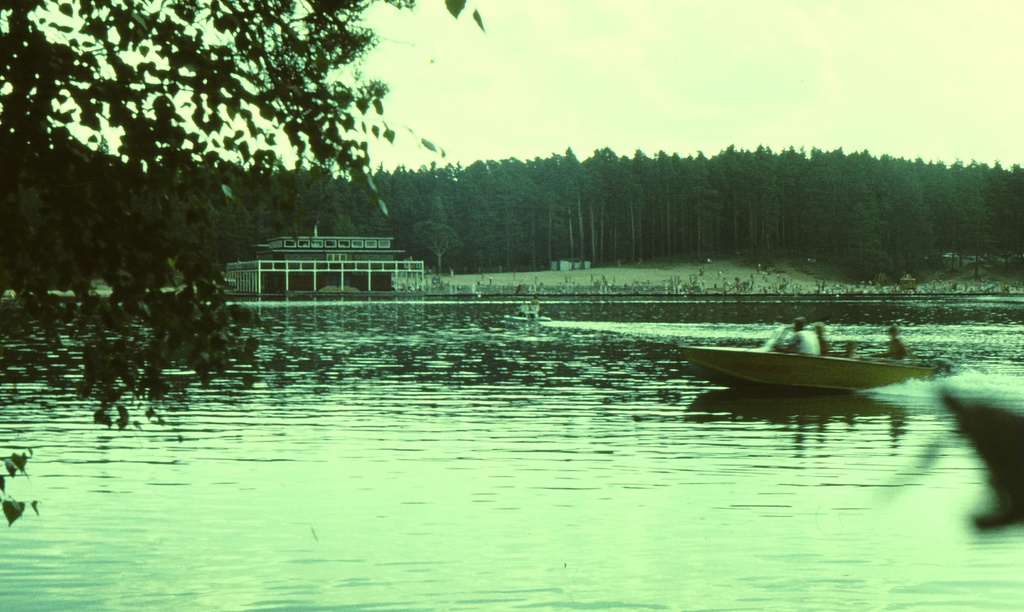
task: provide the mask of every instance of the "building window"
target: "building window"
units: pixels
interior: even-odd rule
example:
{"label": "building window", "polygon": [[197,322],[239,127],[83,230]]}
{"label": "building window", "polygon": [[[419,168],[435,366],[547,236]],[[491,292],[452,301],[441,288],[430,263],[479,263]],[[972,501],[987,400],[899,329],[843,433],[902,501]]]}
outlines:
{"label": "building window", "polygon": [[307,247],[307,249],[310,245],[309,240],[299,240],[298,243],[298,247],[302,248],[303,247]]}
{"label": "building window", "polygon": [[349,248],[351,243],[347,240],[339,240],[338,245],[339,248]]}
{"label": "building window", "polygon": [[361,240],[352,240],[351,244],[353,248],[363,248],[363,241]]}
{"label": "building window", "polygon": [[329,248],[336,248],[337,244],[337,240],[326,240],[326,247]]}
{"label": "building window", "polygon": [[285,240],[284,242],[284,246],[287,247],[295,247],[295,241],[293,240]]}
{"label": "building window", "polygon": [[390,248],[390,240],[379,240],[377,244],[379,248],[386,249]]}
{"label": "building window", "polygon": [[375,240],[366,240],[365,243],[365,247],[368,248],[376,248],[377,246],[377,241]]}
{"label": "building window", "polygon": [[321,240],[314,240],[311,245],[315,248],[323,248],[323,241]]}

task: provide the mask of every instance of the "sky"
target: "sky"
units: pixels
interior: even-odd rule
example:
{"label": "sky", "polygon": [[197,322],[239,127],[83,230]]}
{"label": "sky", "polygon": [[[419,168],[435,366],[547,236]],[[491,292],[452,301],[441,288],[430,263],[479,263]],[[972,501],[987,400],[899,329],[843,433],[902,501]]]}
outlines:
{"label": "sky", "polygon": [[[387,5],[374,6],[367,19],[382,41],[367,59],[364,72],[391,86],[384,103],[386,123],[399,133],[395,143],[371,147],[374,165],[418,167],[432,162],[468,165],[478,160],[547,158],[571,148],[580,160],[605,147],[620,155],[671,153],[712,156],[729,146],[858,151],[924,161],[1024,164],[1024,11],[1021,1],[865,0],[469,0],[467,11],[456,21],[447,13],[443,0],[418,0],[416,11],[398,11]],[[422,137],[445,149],[444,159],[415,143]],[[481,32],[469,15],[474,7],[480,11],[487,32]]]}

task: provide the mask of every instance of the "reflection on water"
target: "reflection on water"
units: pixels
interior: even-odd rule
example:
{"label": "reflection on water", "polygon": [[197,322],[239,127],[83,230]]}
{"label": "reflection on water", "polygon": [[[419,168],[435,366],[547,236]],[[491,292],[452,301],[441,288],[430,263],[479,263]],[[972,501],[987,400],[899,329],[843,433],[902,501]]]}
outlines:
{"label": "reflection on water", "polygon": [[[138,609],[142,608],[423,610],[536,609],[864,609],[1017,606],[1024,592],[1017,570],[1024,559],[1024,534],[978,539],[967,518],[983,500],[984,473],[934,399],[940,386],[1021,396],[1018,302],[805,301],[786,302],[550,302],[544,308],[556,321],[538,329],[506,329],[500,321],[512,303],[282,303],[257,305],[270,327],[262,349],[264,368],[254,389],[244,391],[229,382],[175,396],[165,426],[115,434],[88,424],[88,409],[71,398],[70,355],[41,355],[22,347],[8,347],[0,383],[0,448],[35,448],[30,481],[11,481],[19,498],[40,499],[42,516],[26,518],[8,530],[0,572],[5,609]],[[882,345],[886,323],[899,319],[916,353],[942,355],[965,367],[942,383],[917,381],[867,393],[819,397],[761,397],[727,392],[690,377],[676,350],[683,344],[757,345],[769,328],[806,313],[828,313],[832,337]],[[40,370],[65,383],[57,388],[35,383]]]}
{"label": "reflection on water", "polygon": [[881,417],[894,421],[903,421],[906,407],[903,403],[874,397],[864,394],[824,394],[762,395],[743,390],[731,390],[724,389],[708,391],[696,397],[689,407],[693,420],[705,422],[717,420],[741,421],[760,420],[782,425],[791,424],[802,425],[840,421],[852,426],[859,420],[874,420]]}

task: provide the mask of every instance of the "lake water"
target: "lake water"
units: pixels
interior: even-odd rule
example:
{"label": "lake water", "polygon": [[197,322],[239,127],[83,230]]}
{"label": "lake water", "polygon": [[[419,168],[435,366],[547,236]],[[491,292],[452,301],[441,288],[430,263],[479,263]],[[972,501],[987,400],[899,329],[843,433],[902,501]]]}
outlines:
{"label": "lake water", "polygon": [[[91,425],[91,406],[74,399],[68,352],[40,353],[8,346],[0,382],[0,451],[33,449],[28,478],[8,479],[8,491],[19,500],[40,500],[40,517],[30,512],[4,532],[0,568],[0,607],[6,610],[90,609],[317,610],[849,610],[1016,609],[1024,599],[1024,528],[979,535],[969,518],[986,506],[985,471],[935,401],[940,388],[1012,404],[1024,396],[1024,303],[1016,298],[919,299],[546,302],[543,311],[555,320],[536,330],[505,329],[500,322],[512,302],[371,302],[265,303],[254,306],[269,325],[262,350],[263,370],[251,391],[225,381],[210,389],[194,388],[162,409],[167,423],[119,433]],[[882,350],[889,322],[903,324],[903,338],[919,356],[942,356],[961,366],[949,378],[831,398],[738,398],[694,377],[676,355],[683,344],[756,346],[774,328],[799,315],[830,319],[830,337]]]}

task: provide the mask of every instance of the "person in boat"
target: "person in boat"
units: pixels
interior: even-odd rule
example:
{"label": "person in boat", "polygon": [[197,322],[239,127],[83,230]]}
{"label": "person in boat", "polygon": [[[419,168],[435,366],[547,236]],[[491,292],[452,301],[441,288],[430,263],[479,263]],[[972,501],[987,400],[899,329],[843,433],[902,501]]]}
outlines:
{"label": "person in boat", "polygon": [[518,316],[524,317],[532,320],[539,318],[540,303],[538,297],[534,296],[531,302],[522,304],[518,307]]}
{"label": "person in boat", "polygon": [[847,341],[844,346],[844,350],[843,357],[850,358],[857,358],[857,343],[854,341]]}
{"label": "person in boat", "polygon": [[912,353],[910,351],[898,336],[900,329],[894,324],[889,327],[888,332],[889,336],[888,351],[874,355],[874,357],[901,360],[912,357]]}
{"label": "person in boat", "polygon": [[830,344],[825,337],[825,323],[820,321],[814,323],[812,327],[819,344],[819,355],[828,355],[830,351]]}
{"label": "person in boat", "polygon": [[809,355],[821,355],[821,347],[819,342],[817,333],[812,329],[808,327],[807,320],[803,317],[798,317],[794,321],[792,332],[781,344],[775,346],[775,350],[780,352],[795,353]]}

